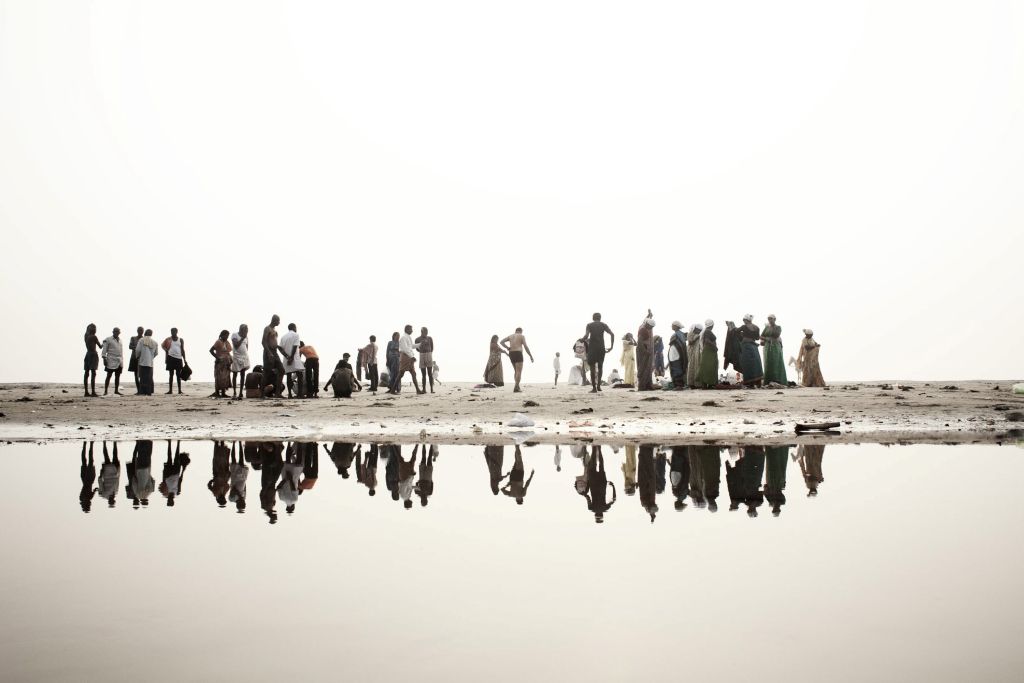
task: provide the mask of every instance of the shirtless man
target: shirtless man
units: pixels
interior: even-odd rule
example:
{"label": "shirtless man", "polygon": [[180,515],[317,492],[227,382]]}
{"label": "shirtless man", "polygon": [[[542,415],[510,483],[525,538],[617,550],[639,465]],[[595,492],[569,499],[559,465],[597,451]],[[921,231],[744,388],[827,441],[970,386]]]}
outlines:
{"label": "shirtless man", "polygon": [[[84,397],[98,397],[95,387],[96,377],[99,361],[99,354],[98,350],[101,343],[96,333],[97,329],[95,324],[90,323],[84,335],[84,341],[87,351],[84,361]],[[90,376],[91,378],[91,394],[90,391]]]}
{"label": "shirtless man", "polygon": [[[273,396],[281,399],[284,387],[283,379],[284,373],[284,367],[278,355],[278,334],[276,328],[280,323],[279,315],[274,314],[269,324],[264,330],[262,340],[264,373],[273,373]],[[264,385],[268,384],[265,380]]]}
{"label": "shirtless man", "polygon": [[[611,352],[614,345],[614,335],[608,326],[602,322],[600,313],[593,313],[592,322],[587,325],[583,339],[587,347],[587,362],[591,368],[592,393],[600,392],[605,354]],[[606,349],[604,345],[604,336],[606,332],[609,336],[611,343]]]}
{"label": "shirtless man", "polygon": [[514,392],[521,392],[520,384],[521,380],[523,364],[524,364],[523,351],[529,356],[532,364],[534,359],[527,343],[521,327],[517,327],[514,333],[501,340],[500,343],[507,351],[514,368],[515,381]]}

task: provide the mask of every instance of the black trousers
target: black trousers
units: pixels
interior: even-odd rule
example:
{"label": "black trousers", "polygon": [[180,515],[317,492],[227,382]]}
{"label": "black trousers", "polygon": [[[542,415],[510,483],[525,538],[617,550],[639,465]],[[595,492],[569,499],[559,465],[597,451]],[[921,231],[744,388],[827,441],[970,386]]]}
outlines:
{"label": "black trousers", "polygon": [[319,391],[319,359],[306,359],[305,364],[305,386],[306,396],[311,396],[318,395]]}
{"label": "black trousers", "polygon": [[378,368],[377,364],[367,365],[367,373],[370,384],[370,391],[375,391],[378,389],[379,377]]}

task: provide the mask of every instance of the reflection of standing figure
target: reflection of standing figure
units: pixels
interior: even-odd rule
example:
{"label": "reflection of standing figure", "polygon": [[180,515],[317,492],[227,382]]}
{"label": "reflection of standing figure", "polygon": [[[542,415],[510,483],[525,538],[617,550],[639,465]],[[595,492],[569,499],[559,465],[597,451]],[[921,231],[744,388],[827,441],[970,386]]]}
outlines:
{"label": "reflection of standing figure", "polygon": [[703,473],[703,464],[697,447],[691,446],[687,448],[687,455],[690,466],[690,496],[695,506],[702,509],[707,506],[704,493],[705,489],[705,485]]}
{"label": "reflection of standing figure", "polygon": [[316,442],[302,442],[299,446],[299,451],[302,455],[303,470],[299,490],[300,496],[305,491],[311,490],[315,485],[318,479],[319,465],[319,450]]}
{"label": "reflection of standing figure", "polygon": [[689,491],[690,469],[689,459],[686,446],[673,446],[671,451],[670,470],[670,483],[672,492],[675,499],[674,505],[675,511],[681,511],[686,508],[685,500]]}
{"label": "reflection of standing figure", "polygon": [[760,446],[749,446],[743,448],[743,455],[738,463],[742,476],[742,483],[744,495],[743,501],[748,507],[747,514],[751,517],[757,517],[757,509],[764,501],[761,485],[765,467],[765,448]]}
{"label": "reflection of standing figure", "polygon": [[190,461],[188,453],[180,453],[180,439],[175,447],[173,459],[170,439],[167,443],[167,460],[164,465],[162,482],[160,486],[161,493],[167,498],[167,506],[174,506],[176,496],[180,495],[184,473]]}
{"label": "reflection of standing figure", "polygon": [[96,479],[96,470],[94,462],[93,447],[93,443],[88,441],[88,459],[86,442],[83,441],[82,447],[80,475],[82,486],[79,497],[80,506],[83,512],[88,513],[91,509],[91,504],[94,493],[93,485]]}
{"label": "reflection of standing figure", "polygon": [[413,504],[411,499],[414,487],[414,481],[416,473],[416,464],[418,456],[418,443],[415,447],[411,461],[405,461],[401,454],[400,450],[396,450],[398,473],[398,492],[405,509],[411,509]]}
{"label": "reflection of standing figure", "polygon": [[422,506],[426,506],[429,502],[429,498],[433,493],[434,488],[433,475],[433,465],[437,455],[437,446],[432,444],[428,447],[424,444],[424,456],[420,462],[419,469],[419,478],[415,486],[415,493],[419,496]]}
{"label": "reflection of standing figure", "polygon": [[[596,523],[604,523],[604,513],[608,511],[616,501],[616,494],[614,483],[608,481],[605,469],[605,465],[600,445],[595,445],[587,467],[586,486],[585,490],[579,493],[587,500],[589,510],[594,513]],[[607,501],[607,486],[612,487],[612,501]]]}
{"label": "reflection of standing figure", "polygon": [[293,513],[298,499],[303,467],[303,460],[295,443],[288,445],[281,473],[281,479],[277,486],[277,496],[281,503],[285,505],[285,510],[288,515]]}
{"label": "reflection of standing figure", "polygon": [[823,483],[822,464],[825,445],[819,444],[811,445],[799,445],[797,454],[801,470],[808,492],[809,497],[816,496],[818,492],[818,486]]}
{"label": "reflection of standing figure", "polygon": [[667,456],[666,452],[662,449],[657,449],[655,460],[656,480],[657,484],[656,491],[658,495],[663,494],[666,487],[666,478]]}
{"label": "reflection of standing figure", "polygon": [[261,480],[260,502],[270,524],[276,523],[278,516],[275,509],[276,497],[276,487],[277,481],[283,469],[283,460],[282,456],[284,448],[283,444],[279,442],[266,442],[260,445]]}
{"label": "reflection of standing figure", "polygon": [[115,507],[116,495],[119,488],[120,472],[120,465],[118,454],[117,442],[113,442],[113,461],[109,458],[106,441],[103,444],[103,453],[104,461],[101,466],[98,481],[98,492],[100,496],[108,501],[108,507]]}
{"label": "reflection of standing figure", "polygon": [[323,447],[335,465],[338,473],[345,479],[349,478],[349,469],[353,462],[355,455],[355,444],[347,442],[334,442],[329,450],[325,443]]}
{"label": "reflection of standing figure", "polygon": [[149,440],[136,441],[129,473],[131,493],[133,500],[133,506],[138,507],[137,505],[148,506],[149,496],[156,490],[156,484],[152,474],[152,462],[153,442]]}
{"label": "reflection of standing figure", "polygon": [[362,453],[361,448],[355,455],[357,481],[367,487],[369,496],[374,496],[376,492],[377,480],[378,454],[378,444],[369,444],[365,464],[362,460]]}
{"label": "reflection of standing figure", "polygon": [[718,512],[717,499],[720,493],[721,467],[720,449],[716,446],[699,446],[695,448],[699,455],[704,485],[703,491],[709,512]]}
{"label": "reflection of standing figure", "polygon": [[500,488],[500,482],[503,477],[501,472],[503,467],[504,445],[489,445],[484,447],[484,455],[489,474],[490,489],[494,495],[498,495]]}
{"label": "reflection of standing figure", "polygon": [[386,487],[391,494],[392,500],[396,501],[400,500],[399,490],[398,486],[399,480],[398,462],[401,458],[401,445],[388,444],[384,446],[384,454],[387,460],[385,470],[385,483]]}
{"label": "reflection of standing figure", "polygon": [[789,446],[766,447],[766,474],[764,495],[772,509],[773,516],[779,516],[782,507],[786,502],[784,491],[786,484],[786,471],[789,452]]}
{"label": "reflection of standing figure", "polygon": [[237,512],[243,513],[246,506],[246,487],[249,470],[239,449],[239,453],[236,456],[236,444],[232,443],[229,466],[229,477],[230,487],[228,496],[228,500],[235,504]]}
{"label": "reflection of standing figure", "polygon": [[502,479],[507,477],[510,481],[500,490],[507,496],[515,498],[517,504],[522,505],[528,490],[530,484],[534,475],[534,470],[531,468],[531,474],[524,482],[525,468],[520,447],[517,443],[515,447],[515,454],[513,468]]}
{"label": "reflection of standing figure", "polygon": [[651,522],[654,522],[658,509],[655,498],[656,490],[656,479],[654,455],[654,446],[650,444],[643,444],[639,446],[638,475],[637,479],[641,505],[650,517]]}
{"label": "reflection of standing figure", "polygon": [[635,445],[627,444],[625,447],[625,459],[622,468],[624,479],[624,492],[629,496],[635,495],[637,486],[637,449]]}
{"label": "reflection of standing figure", "polygon": [[212,477],[207,486],[213,495],[219,507],[225,507],[227,503],[227,495],[230,488],[229,449],[223,441],[215,441],[212,460]]}

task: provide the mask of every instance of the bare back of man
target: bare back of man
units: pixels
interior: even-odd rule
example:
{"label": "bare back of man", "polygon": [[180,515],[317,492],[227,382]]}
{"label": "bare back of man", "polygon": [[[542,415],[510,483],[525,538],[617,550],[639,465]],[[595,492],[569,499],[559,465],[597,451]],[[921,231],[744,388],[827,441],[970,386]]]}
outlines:
{"label": "bare back of man", "polygon": [[515,380],[514,392],[521,392],[520,386],[524,359],[523,355],[524,351],[530,357],[531,363],[534,362],[534,358],[523,333],[522,328],[517,328],[514,333],[501,340],[500,344],[508,351],[509,358],[513,365]]}

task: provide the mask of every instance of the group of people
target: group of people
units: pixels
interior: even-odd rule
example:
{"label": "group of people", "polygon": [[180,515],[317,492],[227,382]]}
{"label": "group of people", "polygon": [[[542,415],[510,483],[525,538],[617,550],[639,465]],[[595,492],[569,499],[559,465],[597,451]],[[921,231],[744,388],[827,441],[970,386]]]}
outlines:
{"label": "group of people", "polygon": [[[636,332],[623,335],[620,359],[624,374],[610,374],[608,385],[639,390],[779,386],[789,386],[782,342],[782,329],[773,314],[761,330],[750,314],[744,316],[742,326],[726,320],[727,331],[722,347],[721,375],[719,367],[719,346],[712,319],[688,328],[673,320],[667,344],[655,331],[656,321],[650,309]],[[223,329],[208,351],[214,360],[215,398],[230,398],[282,397],[286,386],[289,397],[318,398],[320,391],[320,358],[315,348],[301,339],[295,323],[288,324],[286,333],[279,335],[280,316],[274,314],[262,333],[262,365],[250,365],[248,326],[242,323],[235,334]],[[409,374],[417,394],[433,393],[439,370],[433,356],[435,343],[425,326],[414,339],[412,325],[406,325],[402,333],[394,332],[385,349],[386,373],[379,372],[376,336],[371,334],[367,345],[358,349],[354,368],[347,353],[338,361],[323,391],[333,390],[335,397],[346,398],[363,389],[363,374],[368,379],[370,392],[377,392],[382,379],[389,394],[400,394],[404,377]],[[137,394],[154,394],[153,367],[160,350],[164,350],[169,393],[182,393],[182,382],[191,375],[183,340],[174,327],[160,345],[152,338],[153,330],[140,327],[128,343],[129,369],[134,375]],[[615,334],[596,312],[572,350],[581,363],[572,369],[579,384],[590,384],[592,393],[602,392],[606,356],[614,350]],[[96,397],[96,376],[101,356],[106,374],[103,393],[107,395],[112,377],[118,396],[124,356],[119,327],[101,342],[92,323],[84,335],[86,350],[84,383],[85,397]],[[535,359],[520,326],[505,338],[492,335],[483,382],[497,387],[504,386],[503,356],[508,358],[514,371],[514,392],[520,392],[525,358]],[[818,359],[820,347],[811,329],[804,329],[797,358],[790,358],[804,387],[825,387]],[[561,370],[561,355],[556,352],[553,363],[556,387]],[[726,373],[731,364],[735,378]]]}
{"label": "group of people", "polygon": [[[282,398],[286,387],[289,398],[318,398],[320,393],[320,358],[315,348],[301,339],[295,323],[289,323],[285,334],[279,334],[280,317],[275,314],[264,329],[261,341],[262,364],[253,365],[250,360],[248,325],[242,324],[234,334],[223,329],[209,349],[214,371],[214,397],[237,399],[264,397]],[[405,325],[404,334],[394,333],[386,348],[387,372],[378,372],[378,348],[375,335],[369,335],[369,344],[358,349],[355,369],[350,360],[351,354],[345,353],[335,366],[323,390],[332,390],[335,397],[347,398],[364,388],[362,380],[364,373],[369,383],[369,391],[376,392],[381,380],[385,381],[388,393],[400,394],[402,379],[409,372],[418,394],[433,393],[435,382],[439,382],[437,365],[433,358],[434,342],[426,327],[421,328],[420,336],[413,340],[411,325]],[[168,394],[182,393],[182,380],[188,380],[192,372],[187,360],[184,340],[179,336],[177,328],[171,328],[170,335],[158,344],[153,338],[153,331],[140,326],[128,342],[128,371],[134,374],[137,395],[154,394],[154,368],[157,356],[163,349],[168,377]],[[113,328],[111,335],[100,342],[95,324],[89,324],[84,335],[86,349],[83,384],[86,397],[97,397],[96,378],[101,358],[105,372],[104,395],[109,393],[111,378],[114,383],[114,394],[121,395],[120,384],[125,355],[120,328]],[[417,378],[416,363],[421,373],[422,389]]]}
{"label": "group of people", "polygon": [[[233,506],[239,513],[246,511],[249,470],[260,472],[260,506],[272,524],[278,520],[278,504],[292,515],[302,494],[307,494],[317,485],[321,447],[342,479],[354,478],[372,496],[377,494],[379,461],[384,458],[384,482],[392,500],[412,509],[415,496],[425,508],[434,493],[434,468],[440,450],[436,444],[414,444],[410,458],[404,457],[402,444],[375,444],[335,443],[260,441],[234,442],[214,441],[210,472],[206,487],[219,507]],[[680,511],[688,507],[717,512],[723,463],[731,510],[745,509],[752,518],[766,501],[777,517],[786,503],[785,491],[792,446],[743,446],[724,449],[711,445],[662,447],[652,443],[620,447],[625,451],[621,467],[623,495],[638,496],[641,507],[653,523],[659,510],[658,496],[670,490],[674,509]],[[168,507],[176,504],[192,457],[168,440],[159,483],[154,470],[154,441],[137,440],[125,467],[125,495],[134,508],[146,507],[158,491]],[[574,444],[567,447],[580,464],[581,470],[572,486],[599,524],[618,499],[618,491],[606,471],[604,448],[619,453],[620,446]],[[81,453],[81,488],[78,499],[83,511],[90,512],[95,496],[114,508],[121,488],[121,465],[117,443],[102,442],[102,461],[97,467],[94,442],[83,442]],[[532,467],[527,475],[522,446],[516,444],[511,465],[505,461],[506,445],[483,446],[490,493],[510,498],[523,505],[536,472]],[[815,496],[823,480],[822,463],[825,445],[800,445],[792,458],[797,462],[809,496]],[[554,465],[558,472],[562,469],[562,445],[554,445]]]}
{"label": "group of people", "polygon": [[[768,315],[768,323],[762,331],[753,321],[753,315],[745,315],[741,326],[726,320],[727,331],[723,346],[721,374],[719,368],[719,348],[713,320],[692,324],[686,332],[681,321],[673,321],[667,347],[668,375],[666,380],[666,344],[660,335],[653,334],[657,322],[649,309],[636,334],[628,333],[622,337],[622,351],[619,359],[623,369],[622,376],[615,371],[609,377],[609,384],[623,388],[636,388],[639,392],[660,389],[698,389],[727,388],[735,386],[758,387],[765,385],[789,386],[781,339],[782,331],[774,315]],[[573,351],[581,363],[574,371],[579,373],[578,383],[586,385],[588,369],[592,393],[603,391],[605,358],[614,348],[615,335],[598,313],[594,313],[582,337],[576,341]],[[825,387],[818,360],[818,344],[811,329],[804,329],[798,357],[790,361],[796,368],[804,387]],[[556,386],[560,370],[560,355],[556,353],[554,364]],[[738,376],[735,380],[725,373],[731,365]],[[764,363],[759,348],[763,348]]]}

